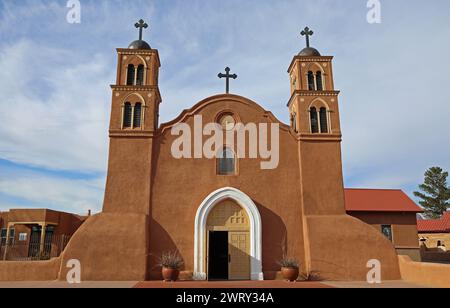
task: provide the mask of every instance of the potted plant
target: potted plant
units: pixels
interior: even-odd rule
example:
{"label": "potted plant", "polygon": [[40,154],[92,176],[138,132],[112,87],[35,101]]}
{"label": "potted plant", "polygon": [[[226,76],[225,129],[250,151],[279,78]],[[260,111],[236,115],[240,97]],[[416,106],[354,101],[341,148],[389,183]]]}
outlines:
{"label": "potted plant", "polygon": [[163,252],[159,260],[159,264],[162,268],[162,274],[164,281],[169,282],[177,281],[179,277],[180,271],[184,263],[181,257],[178,252],[174,251],[168,252]]}
{"label": "potted plant", "polygon": [[283,259],[277,263],[281,266],[281,270],[283,278],[288,281],[293,282],[297,281],[298,278],[300,273],[299,272],[300,265],[298,260],[291,258],[287,257],[283,257]]}

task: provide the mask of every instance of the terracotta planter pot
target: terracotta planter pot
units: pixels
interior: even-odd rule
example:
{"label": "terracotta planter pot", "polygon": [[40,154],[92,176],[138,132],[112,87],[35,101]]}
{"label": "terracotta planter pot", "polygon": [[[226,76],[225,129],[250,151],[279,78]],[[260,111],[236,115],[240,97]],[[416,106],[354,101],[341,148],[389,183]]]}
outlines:
{"label": "terracotta planter pot", "polygon": [[281,270],[284,279],[285,279],[291,282],[293,282],[297,280],[299,276],[299,269],[297,268],[291,268],[283,267]]}
{"label": "terracotta planter pot", "polygon": [[177,281],[179,277],[180,271],[176,269],[167,268],[163,268],[162,270],[162,274],[164,281],[168,282]]}

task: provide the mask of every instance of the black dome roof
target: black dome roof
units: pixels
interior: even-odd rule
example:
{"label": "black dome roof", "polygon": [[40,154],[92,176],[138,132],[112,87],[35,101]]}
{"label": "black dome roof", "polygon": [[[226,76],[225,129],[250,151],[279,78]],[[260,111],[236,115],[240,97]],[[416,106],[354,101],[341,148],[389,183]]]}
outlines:
{"label": "black dome roof", "polygon": [[311,47],[306,47],[308,48],[304,48],[301,52],[300,50],[299,56],[321,56],[320,52],[316,49]]}
{"label": "black dome roof", "polygon": [[146,42],[142,40],[136,40],[130,44],[128,48],[131,49],[146,49],[150,50],[151,49],[150,45]]}

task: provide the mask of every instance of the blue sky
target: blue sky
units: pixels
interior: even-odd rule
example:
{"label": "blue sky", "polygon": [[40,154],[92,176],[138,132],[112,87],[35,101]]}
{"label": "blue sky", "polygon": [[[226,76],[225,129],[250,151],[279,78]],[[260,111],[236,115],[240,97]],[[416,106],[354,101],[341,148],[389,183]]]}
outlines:
{"label": "blue sky", "polygon": [[447,117],[450,113],[450,99],[445,91],[450,85],[450,61],[447,54],[450,47],[450,1],[381,0],[382,24],[370,24],[366,22],[367,0],[226,0],[161,0],[155,1],[81,0],[81,24],[69,24],[66,20],[66,0],[2,0],[0,6],[0,211],[12,208],[49,208],[81,213],[101,210],[105,182],[108,148],[107,132],[111,97],[109,85],[115,82],[116,58],[115,47],[125,47],[138,36],[133,24],[142,17],[150,23],[150,29],[143,34],[152,47],[159,50],[162,62],[160,86],[163,97],[161,115],[163,122],[168,121],[203,98],[223,92],[223,83],[215,77],[226,65],[239,75],[239,79],[232,82],[232,92],[255,100],[282,120],[288,122],[289,77],[286,71],[292,57],[304,47],[304,40],[298,36],[301,29],[308,24],[315,32],[310,42],[325,55],[333,55],[335,85],[341,92],[340,103],[342,127],[344,136],[343,153],[346,187],[401,188],[410,194],[423,179],[423,172],[435,164],[450,170],[450,141]]}

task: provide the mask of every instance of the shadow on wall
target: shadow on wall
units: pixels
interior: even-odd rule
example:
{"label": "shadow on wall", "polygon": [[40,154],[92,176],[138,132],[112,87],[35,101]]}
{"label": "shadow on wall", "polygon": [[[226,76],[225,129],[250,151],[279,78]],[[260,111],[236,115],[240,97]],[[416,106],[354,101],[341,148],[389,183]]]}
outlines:
{"label": "shadow on wall", "polygon": [[287,230],[285,224],[279,216],[259,203],[255,202],[261,215],[263,231],[262,232],[262,265],[266,280],[272,280],[276,278],[277,273],[280,269],[280,265],[278,263],[283,257],[285,253],[289,254],[289,248],[287,244]]}
{"label": "shadow on wall", "polygon": [[149,251],[153,252],[149,256],[149,264],[148,268],[150,280],[162,280],[161,267],[158,265],[159,259],[164,252],[176,252],[181,255],[175,243],[171,237],[163,227],[155,220],[151,219],[151,225],[150,238]]}

